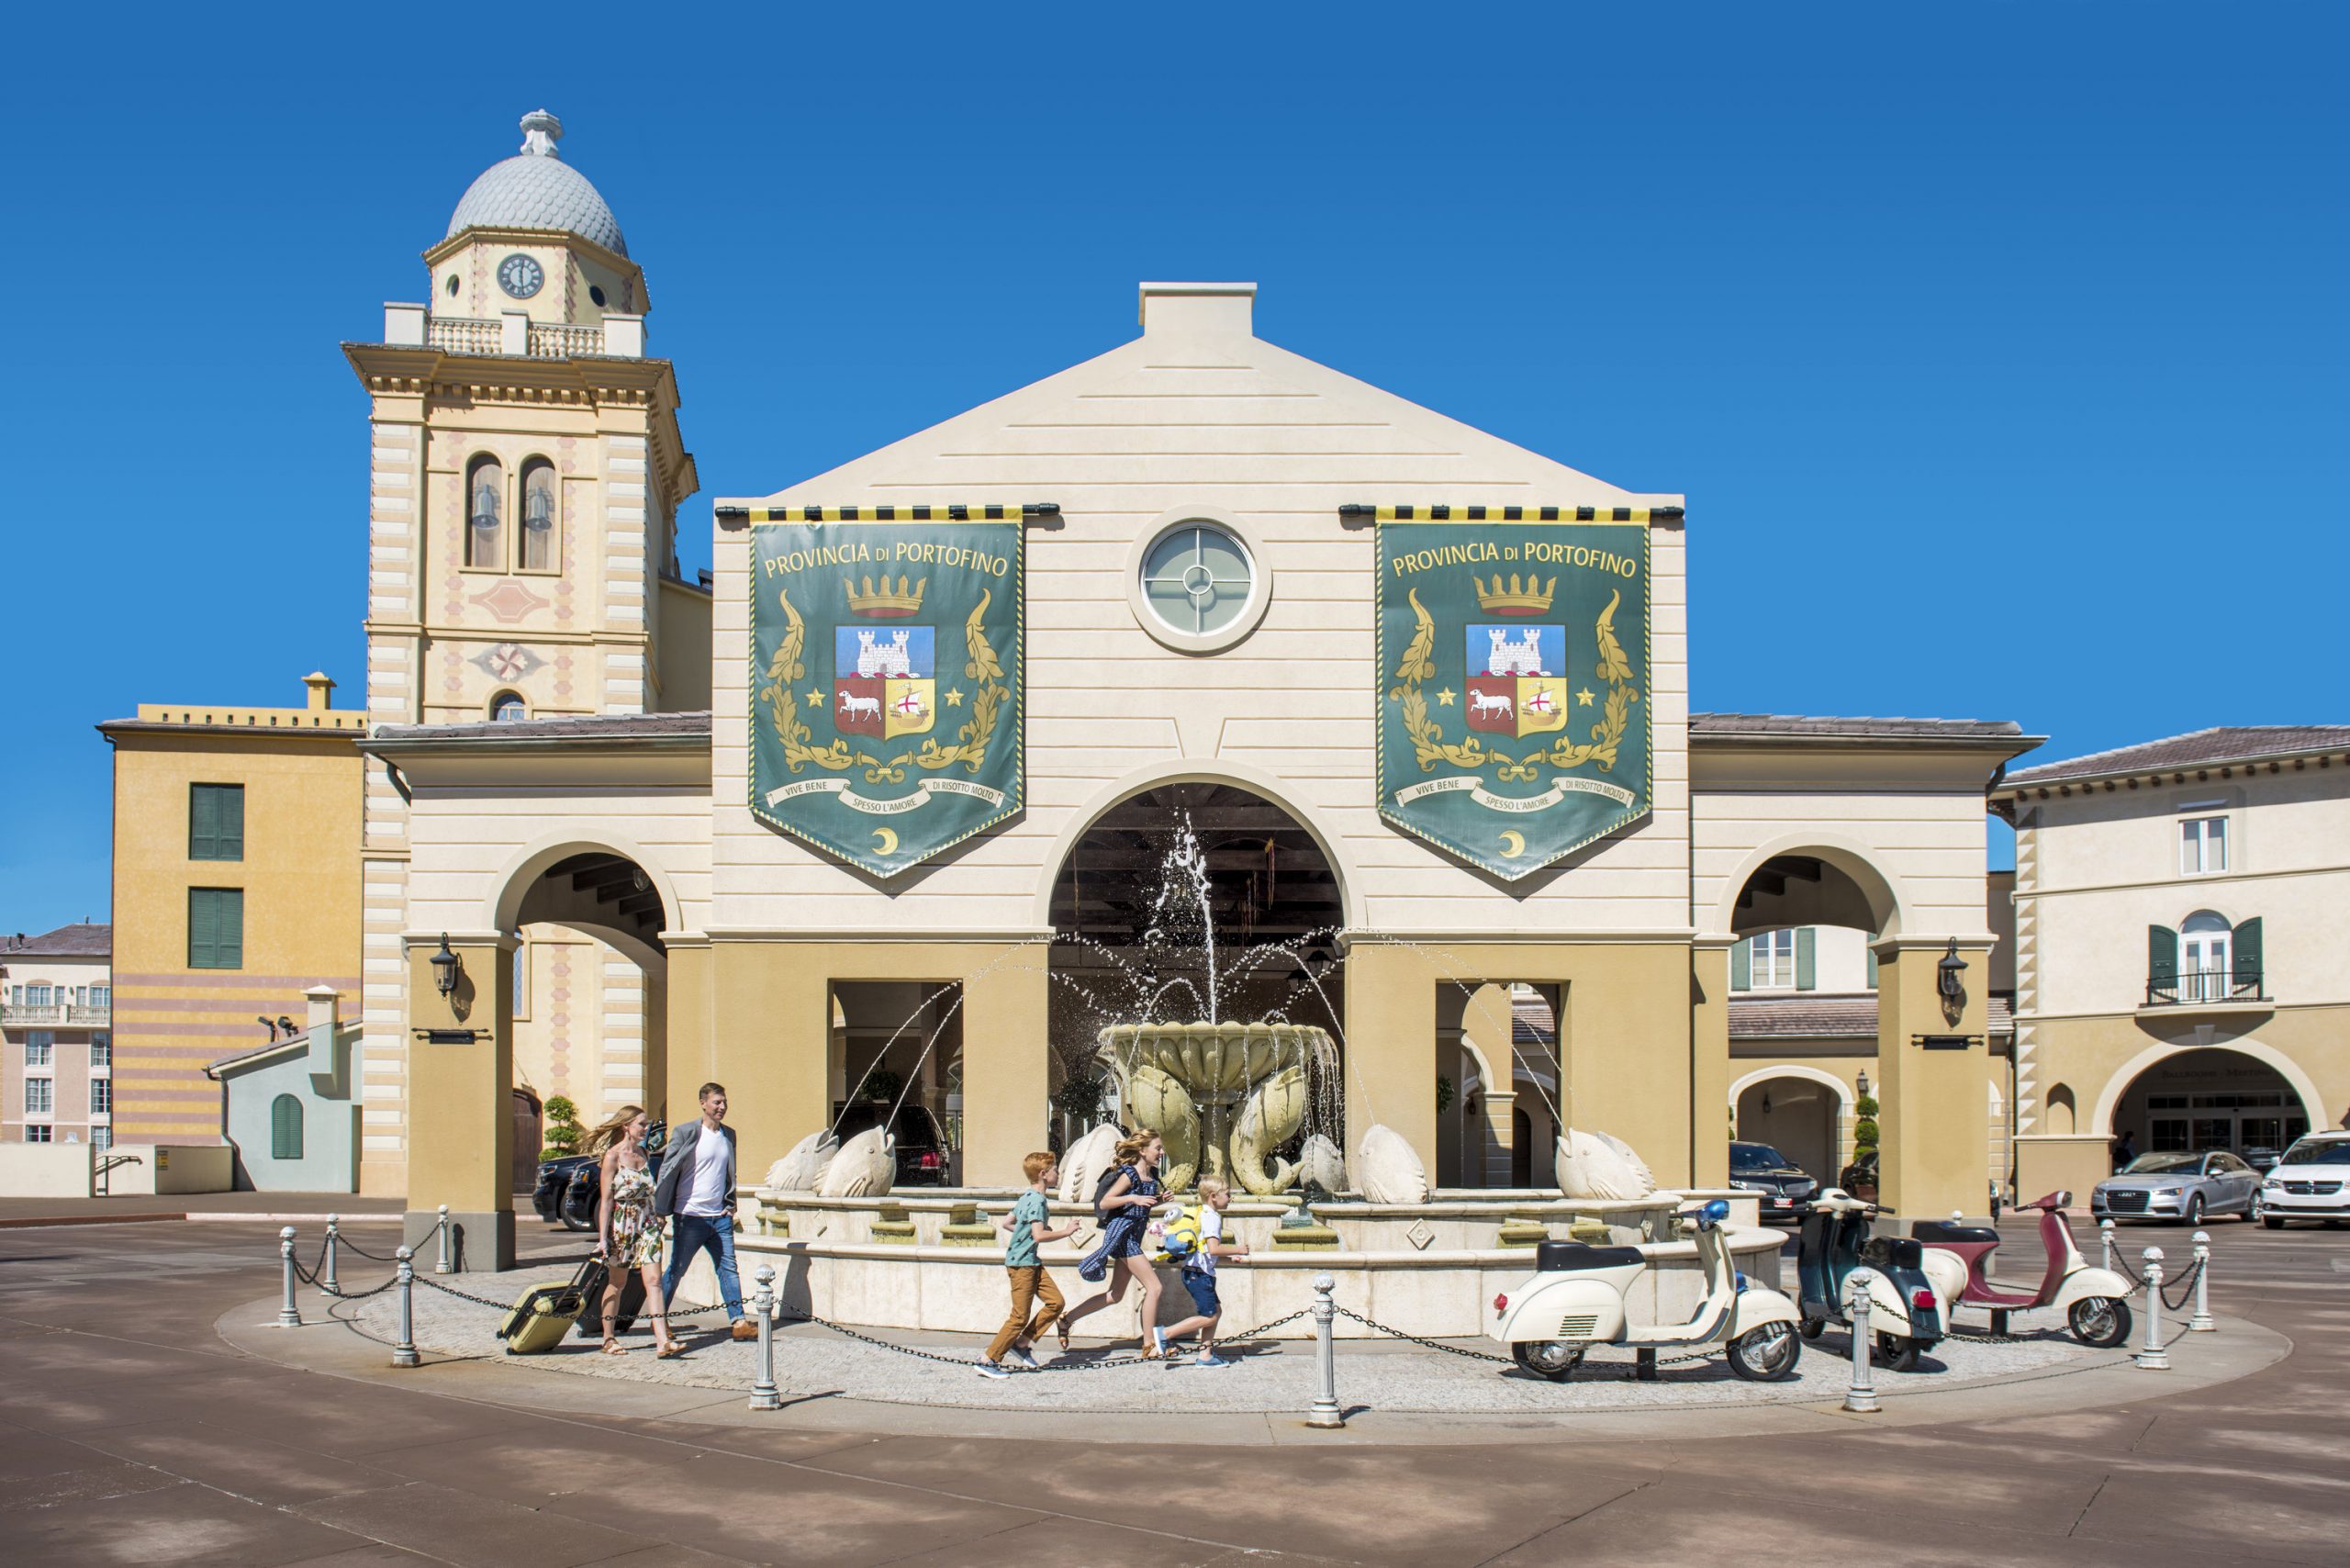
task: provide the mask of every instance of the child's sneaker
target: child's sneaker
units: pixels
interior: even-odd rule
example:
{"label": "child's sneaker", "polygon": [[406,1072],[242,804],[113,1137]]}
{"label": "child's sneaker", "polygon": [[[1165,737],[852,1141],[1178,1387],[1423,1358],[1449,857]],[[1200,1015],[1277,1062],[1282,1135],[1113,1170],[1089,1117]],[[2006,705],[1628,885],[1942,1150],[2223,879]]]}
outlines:
{"label": "child's sneaker", "polygon": [[1000,1380],[1009,1378],[1012,1374],[1010,1371],[994,1361],[982,1358],[976,1362],[976,1370],[980,1376]]}
{"label": "child's sneaker", "polygon": [[1041,1370],[1039,1364],[1028,1350],[1015,1346],[1008,1351],[1008,1359],[1017,1363],[1020,1368],[1031,1371]]}
{"label": "child's sneaker", "polygon": [[1229,1367],[1234,1363],[1217,1357],[1212,1353],[1203,1353],[1194,1359],[1192,1364],[1198,1367],[1210,1369]]}

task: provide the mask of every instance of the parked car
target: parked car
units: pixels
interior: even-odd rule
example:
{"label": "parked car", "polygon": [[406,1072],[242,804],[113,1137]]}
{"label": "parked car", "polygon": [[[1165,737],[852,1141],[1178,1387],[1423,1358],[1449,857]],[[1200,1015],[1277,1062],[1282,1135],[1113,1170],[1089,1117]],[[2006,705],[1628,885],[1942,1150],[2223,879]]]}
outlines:
{"label": "parked car", "polygon": [[[900,1105],[891,1119],[890,1133],[895,1141],[898,1186],[942,1186],[949,1182],[950,1155],[934,1117],[923,1106],[909,1103]],[[871,1102],[850,1105],[840,1113],[835,1131],[842,1143],[879,1125],[886,1107]]]}
{"label": "parked car", "polygon": [[2242,1150],[2242,1157],[2255,1170],[2265,1172],[2274,1168],[2280,1159],[2282,1151],[2277,1148],[2263,1146],[2251,1146]]}
{"label": "parked car", "polygon": [[[541,1162],[532,1198],[534,1211],[546,1224],[561,1223],[573,1231],[594,1230],[600,1197],[600,1159],[595,1156],[572,1155]],[[660,1166],[660,1151],[666,1140],[666,1122],[653,1123],[645,1145],[652,1175],[657,1181]]]}
{"label": "parked car", "polygon": [[1735,1188],[1758,1193],[1761,1218],[1768,1224],[1796,1224],[1809,1212],[1819,1190],[1817,1181],[1769,1145],[1748,1142],[1730,1143],[1729,1184]]}
{"label": "parked car", "polygon": [[2281,1229],[2288,1219],[2317,1219],[2336,1226],[2350,1218],[2350,1132],[2319,1132],[2299,1138],[2263,1178],[2261,1218],[2267,1228]]}
{"label": "parked car", "polygon": [[2207,1215],[2235,1214],[2251,1220],[2260,1217],[2263,1198],[2261,1175],[2232,1152],[2215,1150],[2199,1153],[2178,1152],[2141,1155],[2120,1172],[2098,1183],[2092,1192],[2091,1218],[2168,1219],[2191,1226],[2200,1224]]}

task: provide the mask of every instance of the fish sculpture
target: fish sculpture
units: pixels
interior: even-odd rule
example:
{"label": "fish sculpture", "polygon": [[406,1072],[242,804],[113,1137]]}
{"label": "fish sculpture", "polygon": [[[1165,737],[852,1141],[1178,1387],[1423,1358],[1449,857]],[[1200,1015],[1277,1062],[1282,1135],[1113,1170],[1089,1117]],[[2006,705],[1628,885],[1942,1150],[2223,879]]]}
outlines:
{"label": "fish sculpture", "polygon": [[1191,1095],[1175,1078],[1156,1067],[1137,1066],[1129,1073],[1125,1087],[1127,1116],[1134,1126],[1156,1129],[1166,1147],[1158,1179],[1165,1192],[1187,1190],[1198,1171],[1201,1154],[1201,1119]]}
{"label": "fish sculpture", "polygon": [[816,1189],[820,1195],[827,1197],[886,1196],[893,1186],[896,1166],[894,1141],[882,1128],[876,1127],[856,1136],[839,1148],[827,1164]]}
{"label": "fish sculpture", "polygon": [[1272,1174],[1266,1174],[1266,1160],[1270,1152],[1295,1136],[1307,1115],[1307,1077],[1303,1068],[1291,1065],[1260,1083],[1245,1100],[1229,1147],[1233,1174],[1250,1193],[1268,1196],[1286,1190],[1296,1182],[1300,1167],[1287,1160],[1275,1159]]}
{"label": "fish sculpture", "polygon": [[764,1185],[767,1190],[780,1193],[813,1192],[839,1147],[836,1137],[830,1130],[809,1135],[769,1168]]}

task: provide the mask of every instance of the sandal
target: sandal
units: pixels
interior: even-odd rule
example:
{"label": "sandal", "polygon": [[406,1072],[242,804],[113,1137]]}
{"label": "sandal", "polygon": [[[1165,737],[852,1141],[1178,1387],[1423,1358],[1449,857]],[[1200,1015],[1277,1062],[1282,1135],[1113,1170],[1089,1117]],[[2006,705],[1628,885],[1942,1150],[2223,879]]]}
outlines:
{"label": "sandal", "polygon": [[614,1338],[609,1336],[604,1338],[601,1348],[602,1353],[609,1355],[619,1356],[626,1354],[626,1349]]}
{"label": "sandal", "polygon": [[1072,1350],[1072,1341],[1069,1327],[1065,1319],[1057,1323],[1056,1327],[1060,1349],[1065,1354]]}
{"label": "sandal", "polygon": [[660,1348],[656,1351],[656,1359],[670,1359],[682,1355],[686,1350],[682,1344],[673,1343]]}

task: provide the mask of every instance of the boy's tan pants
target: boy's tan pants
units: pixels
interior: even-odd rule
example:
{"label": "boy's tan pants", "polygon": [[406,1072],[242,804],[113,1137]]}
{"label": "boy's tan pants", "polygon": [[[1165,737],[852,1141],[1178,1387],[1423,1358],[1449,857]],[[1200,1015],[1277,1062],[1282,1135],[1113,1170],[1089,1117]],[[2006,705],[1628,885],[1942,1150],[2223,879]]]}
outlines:
{"label": "boy's tan pants", "polygon": [[[1008,1267],[1012,1303],[1010,1315],[988,1348],[985,1358],[991,1361],[1000,1361],[1016,1340],[1025,1338],[1033,1341],[1060,1317],[1065,1305],[1063,1296],[1042,1266]],[[1034,1302],[1041,1302],[1042,1307],[1031,1322],[1029,1316]]]}

